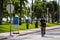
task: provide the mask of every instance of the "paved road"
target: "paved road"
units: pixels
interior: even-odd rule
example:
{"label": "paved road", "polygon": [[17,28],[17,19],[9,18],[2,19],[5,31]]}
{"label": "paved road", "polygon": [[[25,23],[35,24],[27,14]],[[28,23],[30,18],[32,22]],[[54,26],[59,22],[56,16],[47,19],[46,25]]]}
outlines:
{"label": "paved road", "polygon": [[12,39],[12,37],[4,40],[60,40],[60,27],[59,29],[51,30],[47,31],[45,37],[41,37],[41,32],[39,32],[27,35],[17,37],[13,37]]}

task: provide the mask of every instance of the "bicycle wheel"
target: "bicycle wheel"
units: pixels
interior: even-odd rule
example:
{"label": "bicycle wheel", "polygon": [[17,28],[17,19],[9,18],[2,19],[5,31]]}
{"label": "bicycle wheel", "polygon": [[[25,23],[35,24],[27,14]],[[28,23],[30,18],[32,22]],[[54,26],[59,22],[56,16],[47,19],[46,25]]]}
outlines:
{"label": "bicycle wheel", "polygon": [[44,37],[44,28],[41,28],[41,36]]}

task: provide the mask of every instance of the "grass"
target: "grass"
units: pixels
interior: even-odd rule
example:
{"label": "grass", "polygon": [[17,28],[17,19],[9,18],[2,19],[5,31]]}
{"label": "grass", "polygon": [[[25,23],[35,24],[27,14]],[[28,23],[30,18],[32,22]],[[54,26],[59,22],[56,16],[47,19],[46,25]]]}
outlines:
{"label": "grass", "polygon": [[[7,32],[9,32],[10,30],[10,25],[0,25],[0,33]],[[25,23],[23,24],[20,26],[19,26],[19,30],[26,30],[26,24]],[[60,23],[53,23],[55,24],[50,23],[46,23],[47,25],[47,27],[55,26],[56,25],[60,25]],[[34,29],[35,28],[35,24],[33,23],[34,24],[29,24],[29,29]],[[14,31],[18,30],[18,28],[14,28],[12,25],[12,29],[14,30],[11,31]],[[38,28],[40,28],[40,25],[38,25]]]}

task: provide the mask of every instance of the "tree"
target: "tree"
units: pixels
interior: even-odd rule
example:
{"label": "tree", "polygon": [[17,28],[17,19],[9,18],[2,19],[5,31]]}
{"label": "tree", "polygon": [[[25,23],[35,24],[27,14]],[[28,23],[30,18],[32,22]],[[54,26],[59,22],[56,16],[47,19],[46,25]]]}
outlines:
{"label": "tree", "polygon": [[46,2],[46,0],[41,0],[44,2]]}
{"label": "tree", "polygon": [[[49,11],[49,17],[50,15],[51,13],[52,21],[53,24],[55,20],[55,16],[58,11],[58,7],[59,7],[57,3],[58,2],[52,1],[50,2],[46,2],[45,5],[45,13],[47,13],[47,8],[49,8],[48,13]],[[50,19],[49,18],[49,20],[50,20]]]}
{"label": "tree", "polygon": [[43,7],[39,4],[38,5],[34,5],[34,12],[35,16],[37,19],[41,17],[43,15],[42,10]]}
{"label": "tree", "polygon": [[[46,16],[46,13],[47,13],[47,8],[49,8],[49,11],[48,12],[49,12],[49,16],[50,16],[50,13],[52,17],[52,23],[54,23],[55,20],[55,16],[58,11],[58,8],[59,6],[58,6],[57,2],[54,1],[51,1],[51,2],[46,2],[44,0],[42,2],[38,0],[35,0],[34,7],[33,8],[34,8],[34,11],[36,15],[37,15],[38,12],[38,10],[39,12],[41,11],[41,9],[42,9],[42,13],[40,13],[40,15],[43,15]],[[40,8],[42,8],[40,9]],[[39,10],[40,9],[40,11]],[[37,12],[37,13],[36,12]],[[39,15],[39,14],[38,15]],[[37,16],[38,17],[38,16]]]}
{"label": "tree", "polygon": [[44,12],[44,7],[43,7],[45,2],[43,2],[40,0],[35,0],[35,2],[33,6],[35,17],[40,18],[42,15],[43,17],[45,13]]}
{"label": "tree", "polygon": [[[20,0],[11,0],[12,3],[15,7],[14,13],[12,14],[16,14],[19,15],[20,11]],[[11,1],[7,0],[4,0],[6,1],[3,1],[3,14],[4,12],[3,16],[5,17],[6,15],[9,16],[6,10],[6,8],[7,4]],[[25,5],[26,2],[29,2],[27,0],[23,0],[22,5],[23,8],[21,9],[24,9],[24,6],[26,8]],[[22,10],[22,11],[23,11],[24,10]],[[25,9],[25,10],[26,10],[26,9]]]}
{"label": "tree", "polygon": [[59,6],[58,6],[57,2],[53,1],[51,3],[52,5],[51,9],[50,9],[52,17],[52,23],[56,22],[55,21],[55,14],[57,13],[58,9]]}
{"label": "tree", "polygon": [[20,19],[19,17],[20,21],[19,19],[19,25],[21,25],[21,21],[22,13],[22,4],[24,4],[24,1],[28,2],[26,1],[28,0],[20,0]]}
{"label": "tree", "polygon": [[0,0],[0,26],[2,24],[2,20],[3,8],[3,0]]}

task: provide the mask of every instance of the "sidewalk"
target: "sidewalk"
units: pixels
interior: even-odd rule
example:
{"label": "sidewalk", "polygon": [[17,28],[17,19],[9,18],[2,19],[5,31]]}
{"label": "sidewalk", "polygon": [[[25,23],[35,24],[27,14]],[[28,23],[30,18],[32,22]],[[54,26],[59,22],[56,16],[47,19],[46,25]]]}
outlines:
{"label": "sidewalk", "polygon": [[[26,35],[29,34],[37,32],[41,31],[40,30],[40,28],[36,28],[36,29],[24,30],[18,31],[21,33],[19,34],[13,34],[12,32],[13,37]],[[0,33],[0,40],[3,39],[9,38],[10,36],[10,32],[5,32],[7,33]],[[51,30],[55,29],[60,28],[60,25],[56,26],[48,27],[45,29],[49,30]]]}

